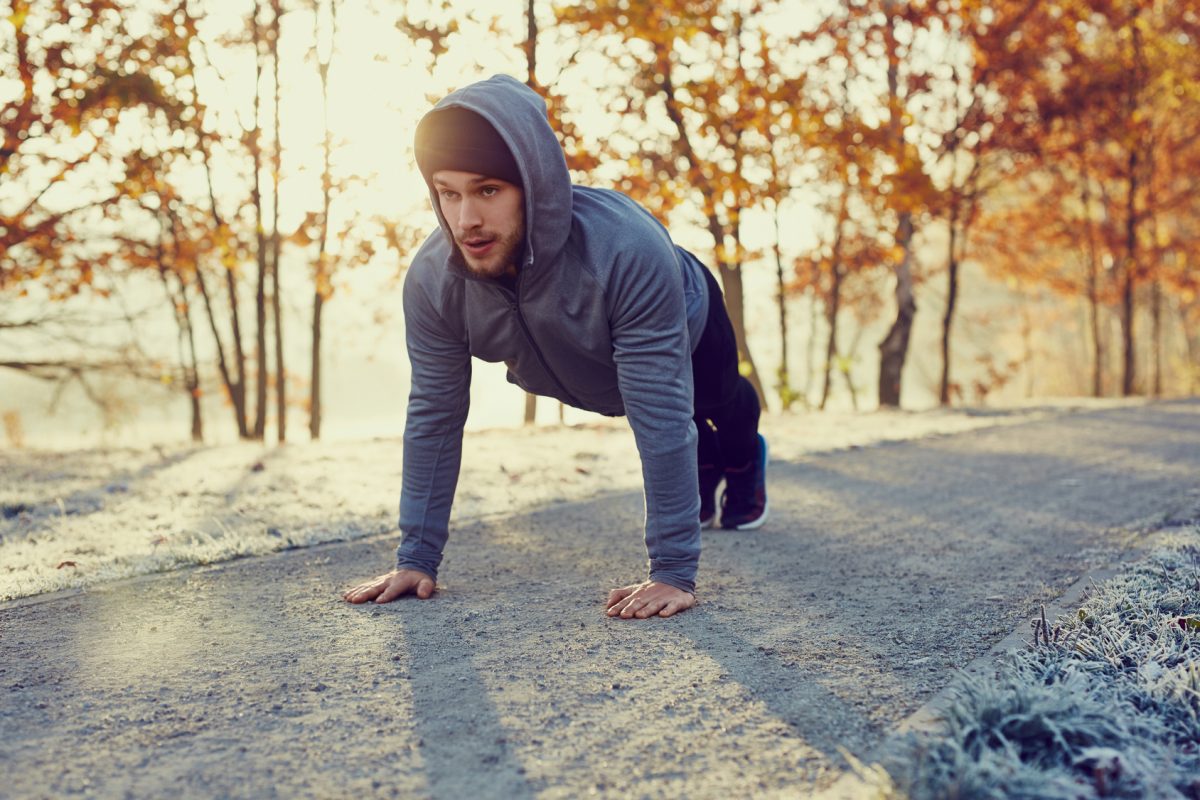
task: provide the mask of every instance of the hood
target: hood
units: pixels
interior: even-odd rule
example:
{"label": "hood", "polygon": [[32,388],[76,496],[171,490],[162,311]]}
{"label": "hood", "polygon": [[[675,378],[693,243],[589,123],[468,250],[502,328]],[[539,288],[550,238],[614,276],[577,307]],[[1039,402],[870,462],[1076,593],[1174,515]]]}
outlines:
{"label": "hood", "polygon": [[[490,123],[506,143],[516,161],[522,177],[526,220],[526,263],[522,267],[553,262],[565,246],[572,224],[572,185],[562,148],[548,120],[546,104],[541,96],[524,84],[507,75],[496,75],[486,80],[463,87],[441,100],[429,113],[452,107],[460,107],[476,113]],[[454,243],[451,230],[441,212],[436,192],[429,184],[431,201],[443,232],[451,247],[450,264],[461,274],[467,274]]]}

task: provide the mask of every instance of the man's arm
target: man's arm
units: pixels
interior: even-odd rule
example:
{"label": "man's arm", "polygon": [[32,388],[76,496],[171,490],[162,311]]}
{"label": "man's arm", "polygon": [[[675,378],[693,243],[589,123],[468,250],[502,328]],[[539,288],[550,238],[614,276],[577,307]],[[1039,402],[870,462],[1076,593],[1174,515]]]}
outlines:
{"label": "man's arm", "polygon": [[[690,346],[682,284],[674,248],[665,234],[651,245],[627,256],[615,266],[609,289],[609,315],[619,387],[641,457],[646,501],[646,544],[650,562],[650,581],[692,595],[700,553],[699,505]],[[647,590],[627,587],[631,590],[618,614]]]}
{"label": "man's arm", "polygon": [[397,567],[418,570],[436,579],[448,533],[448,523],[461,463],[462,434],[468,411],[471,368],[469,346],[463,335],[450,331],[414,264],[404,286],[404,305],[407,349],[411,366],[411,382],[404,437],[402,488],[399,524],[403,537],[397,551]]}
{"label": "man's arm", "polygon": [[414,593],[423,599],[432,595],[448,534],[448,523],[461,462],[462,433],[468,411],[471,368],[468,342],[448,329],[437,305],[429,296],[415,263],[405,282],[403,291],[407,349],[411,366],[411,384],[404,435],[402,484],[399,525],[402,533],[395,570],[347,591],[344,596],[349,602],[387,602],[403,594]]}

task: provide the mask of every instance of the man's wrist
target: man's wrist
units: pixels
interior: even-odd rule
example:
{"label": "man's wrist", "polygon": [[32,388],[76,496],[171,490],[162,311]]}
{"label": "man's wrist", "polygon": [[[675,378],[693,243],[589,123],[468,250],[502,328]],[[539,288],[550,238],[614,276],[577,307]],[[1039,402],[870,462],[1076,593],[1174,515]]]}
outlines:
{"label": "man's wrist", "polygon": [[649,577],[651,581],[671,586],[693,595],[695,594],[695,582],[683,579],[673,575],[662,573],[652,572]]}
{"label": "man's wrist", "polygon": [[407,569],[421,572],[431,577],[436,582],[440,558],[429,558],[397,553],[396,570]]}

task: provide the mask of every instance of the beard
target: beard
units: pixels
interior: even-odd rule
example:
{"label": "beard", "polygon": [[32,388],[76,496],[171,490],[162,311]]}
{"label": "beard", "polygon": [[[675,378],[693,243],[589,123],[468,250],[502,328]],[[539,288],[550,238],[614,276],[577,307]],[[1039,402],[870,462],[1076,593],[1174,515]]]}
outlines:
{"label": "beard", "polygon": [[[524,248],[524,231],[522,225],[509,232],[493,234],[494,233],[475,230],[455,235],[454,247],[469,272],[476,277],[493,280],[505,277],[515,277]],[[494,243],[489,251],[481,257],[472,256],[462,245],[462,240],[477,240],[480,239],[493,239]]]}

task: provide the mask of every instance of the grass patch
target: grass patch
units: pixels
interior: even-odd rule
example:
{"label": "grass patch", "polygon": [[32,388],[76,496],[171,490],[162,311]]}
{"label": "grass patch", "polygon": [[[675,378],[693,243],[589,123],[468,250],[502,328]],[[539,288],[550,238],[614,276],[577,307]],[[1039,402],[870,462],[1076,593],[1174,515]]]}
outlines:
{"label": "grass patch", "polygon": [[1040,798],[1070,800],[1093,798],[1200,798],[1200,528],[1172,535],[1163,545],[1124,574],[1091,588],[1078,610],[1051,623],[1042,618],[1034,623],[1033,643],[1002,658],[995,673],[981,677],[958,675],[934,731],[909,736],[883,764],[855,767],[877,798]]}

